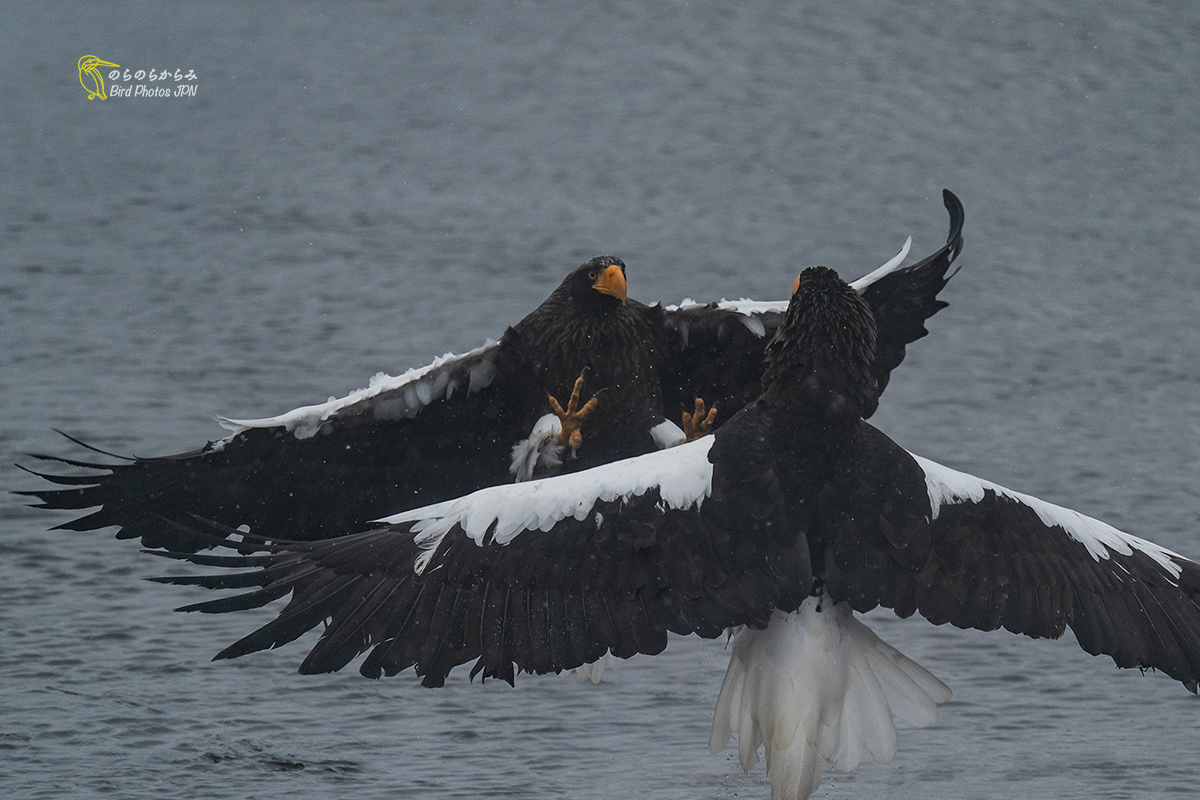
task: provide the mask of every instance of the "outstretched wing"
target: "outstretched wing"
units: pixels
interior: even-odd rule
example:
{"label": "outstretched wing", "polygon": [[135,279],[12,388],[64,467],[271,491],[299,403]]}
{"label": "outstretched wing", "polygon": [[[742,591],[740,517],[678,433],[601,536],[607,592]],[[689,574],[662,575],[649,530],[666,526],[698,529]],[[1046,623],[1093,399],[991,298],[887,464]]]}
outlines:
{"label": "outstretched wing", "polygon": [[[280,646],[327,620],[324,634],[302,665],[301,672],[335,671],[370,649],[360,671],[373,678],[415,666],[426,685],[439,686],[455,665],[476,661],[471,673],[513,681],[516,672],[557,672],[597,660],[609,651],[620,657],[661,652],[669,631],[715,638],[731,625],[766,626],[775,607],[794,609],[808,593],[810,577],[804,539],[795,535],[766,444],[718,435],[627,461],[540,481],[492,487],[469,496],[394,516],[386,528],[324,542],[275,545],[268,556],[183,556],[199,564],[258,569],[230,575],[159,579],[214,588],[260,587],[251,592],[183,608],[219,613],[255,607],[288,594],[292,597],[277,619],[221,652],[218,659]],[[730,447],[739,453],[733,460],[721,456]]]}
{"label": "outstretched wing", "polygon": [[[666,320],[673,333],[675,345],[663,368],[663,412],[668,419],[677,419],[680,411],[691,410],[696,396],[720,410],[720,420],[727,420],[761,393],[762,355],[781,322],[789,301],[761,302],[743,300],[703,304],[686,303],[666,308]],[[875,369],[881,394],[889,380],[891,371],[903,361],[906,345],[929,334],[924,322],[948,304],[937,297],[952,276],[948,271],[962,250],[964,211],[961,201],[949,190],[943,190],[943,201],[951,219],[946,245],[914,265],[900,268],[911,247],[911,238],[893,259],[852,284],[872,308],[878,332]],[[866,409],[868,418],[876,408]]]}
{"label": "outstretched wing", "polygon": [[39,459],[96,471],[85,476],[33,473],[67,488],[21,492],[39,498],[43,508],[84,509],[99,506],[95,512],[58,526],[77,531],[119,526],[118,538],[140,538],[145,546],[192,552],[208,543],[174,524],[198,516],[232,526],[246,525],[284,539],[317,539],[362,529],[381,515],[463,494],[479,487],[509,480],[510,448],[523,435],[522,390],[504,360],[501,346],[493,343],[460,356],[448,356],[398,377],[377,376],[369,387],[342,398],[263,420],[223,421],[234,433],[195,451],[157,458],[119,458],[116,463],[38,455]]}
{"label": "outstretched wing", "polygon": [[[950,190],[943,190],[943,200],[950,217],[949,232],[945,246],[923,260],[906,268],[886,272],[873,280],[871,275],[852,284],[871,306],[877,329],[875,372],[881,394],[889,382],[890,374],[904,359],[906,346],[928,334],[924,322],[949,304],[936,298],[952,276],[948,271],[961,252],[963,245],[962,231],[965,215],[961,201]],[[869,418],[876,408],[865,409],[865,416]]]}
{"label": "outstretched wing", "polygon": [[[917,613],[931,622],[985,630],[1000,628],[1034,637],[1058,638],[1069,626],[1086,652],[1110,655],[1119,667],[1156,668],[1195,690],[1200,673],[1200,566],[1184,557],[1087,516],[903,452],[873,428],[855,457],[862,465],[840,504],[843,512],[827,543],[826,576],[830,593],[862,612],[879,604],[892,608],[902,617]],[[896,489],[883,495],[868,488],[879,480]]]}

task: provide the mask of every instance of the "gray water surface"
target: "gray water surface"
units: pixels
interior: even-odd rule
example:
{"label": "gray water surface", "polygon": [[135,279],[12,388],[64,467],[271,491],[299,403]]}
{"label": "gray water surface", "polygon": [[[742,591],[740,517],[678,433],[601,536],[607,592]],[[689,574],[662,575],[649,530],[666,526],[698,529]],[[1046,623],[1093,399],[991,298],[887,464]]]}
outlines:
{"label": "gray water surface", "polygon": [[[619,253],[629,264],[630,293],[643,300],[782,298],[801,267],[822,262],[856,278],[891,256],[910,233],[921,257],[945,240],[941,187],[954,189],[967,205],[966,249],[943,311],[894,376],[874,422],[904,446],[930,458],[1087,513],[1194,557],[1200,556],[1198,345],[1200,198],[1200,6],[1190,2],[1054,2],[614,3],[575,8],[521,1],[505,3],[227,5],[213,2],[0,6],[0,225],[0,463],[34,451],[74,454],[53,427],[121,453],[153,455],[189,449],[221,434],[211,415],[266,416],[362,387],[376,371],[396,372],[496,336],[542,300],[569,269],[598,252]],[[635,659],[598,687],[546,676],[483,686],[455,675],[443,690],[423,690],[411,674],[376,682],[355,675],[297,676],[305,643],[231,662],[208,663],[212,654],[272,615],[187,616],[169,610],[204,595],[142,580],[174,567],[106,534],[45,531],[68,518],[29,509],[11,495],[0,504],[0,795],[17,798],[763,797],[768,793],[762,766],[744,777],[733,754],[707,755],[707,728],[727,658],[722,642],[675,639],[661,657]],[[896,761],[826,778],[817,798],[1193,798],[1200,790],[1197,700],[1164,676],[1122,672],[1074,645],[944,628],[872,614],[875,631],[948,682],[956,693],[933,728],[903,732]],[[75,73],[84,53],[134,68],[195,70],[196,97],[87,99]],[[8,467],[0,488],[35,489],[37,481]]]}

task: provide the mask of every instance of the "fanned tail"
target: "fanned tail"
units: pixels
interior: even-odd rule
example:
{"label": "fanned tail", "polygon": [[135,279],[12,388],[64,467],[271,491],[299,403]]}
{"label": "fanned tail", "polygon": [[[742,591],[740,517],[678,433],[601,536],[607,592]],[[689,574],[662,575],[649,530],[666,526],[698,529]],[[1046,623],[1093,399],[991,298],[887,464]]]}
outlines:
{"label": "fanned tail", "polygon": [[883,641],[854,616],[850,606],[810,596],[795,613],[775,612],[766,630],[742,629],[734,639],[730,664],[717,702],[709,744],[710,753],[720,752],[736,732],[741,765],[747,772],[758,762],[760,746],[764,748],[772,800],[803,800],[818,788],[822,775],[821,759],[843,772],[851,772],[868,752],[879,763],[889,763],[897,751],[895,719],[919,728],[935,722],[937,705],[952,697],[945,683]]}

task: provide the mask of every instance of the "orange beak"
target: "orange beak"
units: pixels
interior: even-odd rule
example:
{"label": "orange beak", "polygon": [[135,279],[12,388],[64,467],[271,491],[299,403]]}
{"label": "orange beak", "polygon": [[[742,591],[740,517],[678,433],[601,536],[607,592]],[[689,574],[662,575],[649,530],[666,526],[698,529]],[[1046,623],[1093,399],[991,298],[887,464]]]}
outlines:
{"label": "orange beak", "polygon": [[592,288],[599,292],[618,298],[624,306],[627,302],[627,288],[624,274],[620,266],[614,264],[607,267],[598,277]]}
{"label": "orange beak", "polygon": [[800,280],[800,276],[798,276],[793,283],[791,293],[793,296],[797,290],[799,286]]}

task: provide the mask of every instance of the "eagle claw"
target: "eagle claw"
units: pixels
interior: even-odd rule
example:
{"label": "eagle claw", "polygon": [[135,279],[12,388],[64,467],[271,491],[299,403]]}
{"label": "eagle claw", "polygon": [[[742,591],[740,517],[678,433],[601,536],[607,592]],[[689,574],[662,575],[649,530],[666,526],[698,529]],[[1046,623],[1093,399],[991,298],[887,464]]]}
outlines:
{"label": "eagle claw", "polygon": [[565,411],[553,395],[548,395],[549,402],[555,414],[559,417],[562,429],[558,437],[560,444],[568,444],[577,451],[582,442],[582,436],[580,430],[583,420],[597,407],[598,401],[594,397],[580,408],[579,402],[583,381],[582,375],[575,382]]}
{"label": "eagle claw", "polygon": [[682,427],[685,434],[685,442],[690,442],[702,437],[709,433],[717,412],[715,405],[705,413],[705,402],[700,398],[696,398],[694,413],[682,412]]}

